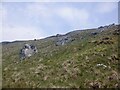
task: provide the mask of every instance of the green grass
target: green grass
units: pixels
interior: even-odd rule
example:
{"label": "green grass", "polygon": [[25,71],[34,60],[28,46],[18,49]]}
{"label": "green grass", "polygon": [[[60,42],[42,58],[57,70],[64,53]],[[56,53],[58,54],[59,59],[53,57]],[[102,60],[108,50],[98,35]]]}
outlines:
{"label": "green grass", "polygon": [[[99,88],[105,88],[103,87],[112,88],[116,88],[119,82],[117,68],[118,70],[118,55],[117,57],[118,49],[118,43],[117,39],[118,35],[113,35],[114,30],[115,31],[116,27],[114,27],[98,34],[95,36],[90,36],[91,32],[99,32],[94,29],[82,31],[80,33],[74,34],[73,34],[72,38],[75,38],[75,41],[69,43],[63,46],[55,46],[54,39],[49,37],[49,38],[39,40],[35,41],[28,41],[12,43],[7,44],[3,45],[2,52],[2,69],[3,73],[2,75],[3,79],[2,84],[3,84],[3,88],[49,88],[57,87],[72,88],[85,88],[94,87],[96,83],[99,85]],[[21,49],[25,42],[26,43],[35,44],[38,49],[38,53],[35,55],[22,61],[19,60],[19,53],[20,47]],[[104,37],[108,37],[112,39],[107,41],[110,42],[110,41],[114,42],[110,44],[106,44],[102,43],[100,44],[92,42],[93,41],[101,42]],[[106,68],[102,66],[97,67],[96,64],[103,64],[107,66]],[[79,38],[83,37],[83,39]]]}

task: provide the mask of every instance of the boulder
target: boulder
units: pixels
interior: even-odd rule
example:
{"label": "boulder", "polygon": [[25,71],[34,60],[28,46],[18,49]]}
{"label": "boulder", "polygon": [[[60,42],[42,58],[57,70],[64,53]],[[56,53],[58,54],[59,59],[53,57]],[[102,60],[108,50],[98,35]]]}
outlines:
{"label": "boulder", "polygon": [[61,36],[63,37],[59,37],[56,43],[56,46],[63,45],[64,45],[70,42],[74,41],[75,40],[67,36]]}
{"label": "boulder", "polygon": [[34,41],[37,41],[37,39],[34,39]]}
{"label": "boulder", "polygon": [[63,36],[61,34],[57,34],[56,37],[58,37]]}
{"label": "boulder", "polygon": [[95,32],[92,32],[91,35],[97,35],[99,33]]}
{"label": "boulder", "polygon": [[24,58],[29,57],[37,53],[38,52],[37,48],[33,45],[25,44],[24,46],[20,51],[20,59],[26,59]]}

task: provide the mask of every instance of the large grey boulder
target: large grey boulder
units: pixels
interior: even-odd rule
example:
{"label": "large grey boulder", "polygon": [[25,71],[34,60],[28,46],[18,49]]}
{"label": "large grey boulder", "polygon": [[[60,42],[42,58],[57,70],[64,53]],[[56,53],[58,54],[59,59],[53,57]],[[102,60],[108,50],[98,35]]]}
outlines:
{"label": "large grey boulder", "polygon": [[20,59],[26,59],[24,58],[29,57],[37,53],[38,52],[37,48],[33,45],[25,44],[24,46],[20,51]]}

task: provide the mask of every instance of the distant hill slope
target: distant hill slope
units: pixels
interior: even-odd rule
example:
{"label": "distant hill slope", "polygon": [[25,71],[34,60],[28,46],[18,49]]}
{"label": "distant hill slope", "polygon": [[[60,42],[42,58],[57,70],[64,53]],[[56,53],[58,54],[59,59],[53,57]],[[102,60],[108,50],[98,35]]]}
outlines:
{"label": "distant hill slope", "polygon": [[[116,25],[112,24],[112,25],[91,29],[85,30],[79,30],[68,33],[64,35],[57,34],[56,36],[46,37],[48,38],[37,40],[33,40],[17,42],[7,43],[3,42],[2,45],[2,68],[3,88],[35,88],[59,88],[57,87],[64,88],[116,88],[118,87],[119,79],[120,78],[118,74],[118,60],[119,62],[118,53],[118,36],[120,35],[120,31],[118,28],[119,25]],[[25,43],[33,44],[37,47],[38,51],[38,53],[33,56],[22,61],[20,61],[19,56],[19,52]]]}

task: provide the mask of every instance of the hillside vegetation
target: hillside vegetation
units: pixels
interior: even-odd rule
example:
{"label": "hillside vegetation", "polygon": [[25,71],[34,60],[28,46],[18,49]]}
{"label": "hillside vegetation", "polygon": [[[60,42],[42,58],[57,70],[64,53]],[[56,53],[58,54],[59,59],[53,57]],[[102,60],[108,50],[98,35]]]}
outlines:
{"label": "hillside vegetation", "polygon": [[[118,29],[118,25],[108,25],[110,26],[105,26],[93,29],[79,30],[68,33],[64,35],[59,35],[53,36],[38,40],[21,41],[9,42],[3,42],[2,45],[2,82],[3,88],[115,88],[119,87],[118,82],[119,84],[118,62],[119,61],[118,54],[118,37],[120,34],[120,30]],[[32,44],[33,44],[37,47],[38,51],[38,53],[24,60],[20,61],[19,56],[20,49],[24,46],[25,43]],[[61,38],[65,38],[63,37],[67,37],[66,41],[63,40],[64,44],[57,44]]]}

